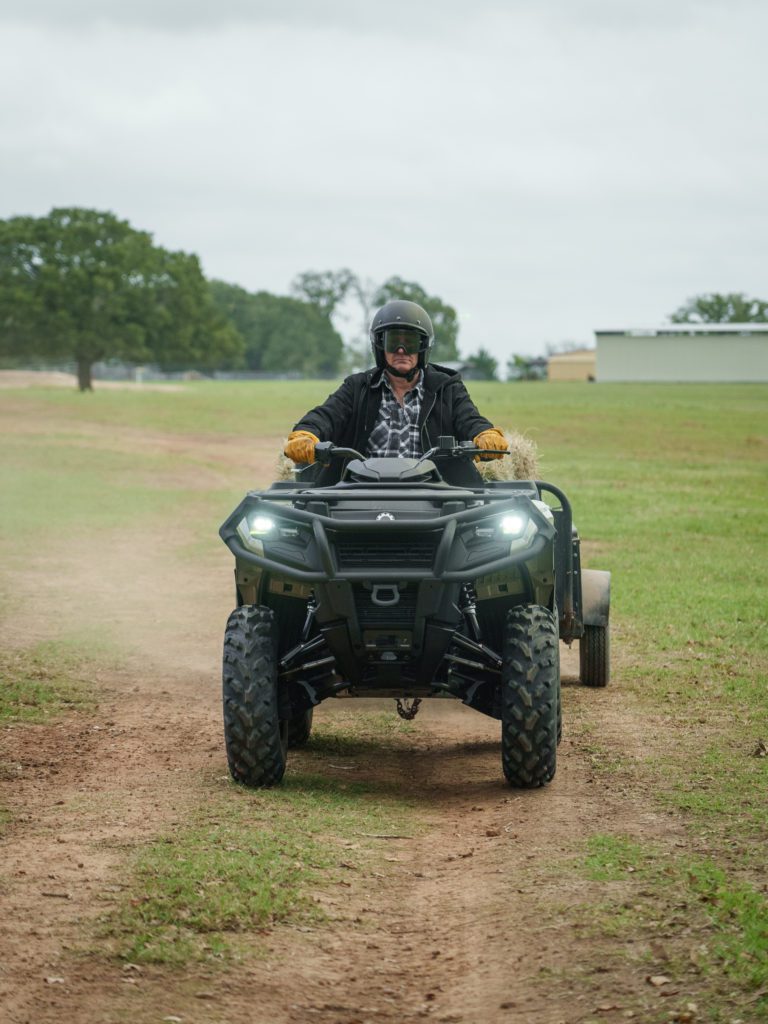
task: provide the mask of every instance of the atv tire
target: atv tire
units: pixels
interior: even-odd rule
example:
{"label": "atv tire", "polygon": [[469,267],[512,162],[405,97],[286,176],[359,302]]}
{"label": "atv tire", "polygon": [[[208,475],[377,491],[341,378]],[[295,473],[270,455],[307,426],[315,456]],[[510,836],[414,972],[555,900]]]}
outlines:
{"label": "atv tire", "polygon": [[507,781],[516,788],[534,788],[547,784],[555,776],[558,735],[558,708],[560,693],[558,622],[554,614],[544,606],[530,605],[512,609],[508,614],[504,642],[501,691],[502,721],[502,768]]}
{"label": "atv tire", "polygon": [[289,749],[299,748],[305,746],[309,739],[311,734],[313,715],[313,707],[308,710],[288,719],[287,745]]}
{"label": "atv tire", "polygon": [[288,720],[280,720],[278,710],[276,641],[274,615],[271,609],[254,605],[245,605],[232,612],[226,626],[223,662],[223,708],[225,740],[230,773],[235,780],[251,787],[268,787],[280,782],[285,772],[288,728]]}
{"label": "atv tire", "polygon": [[604,687],[608,684],[610,677],[610,655],[609,632],[608,626],[584,625],[584,633],[579,642],[580,666],[580,679],[583,684],[593,687]]}

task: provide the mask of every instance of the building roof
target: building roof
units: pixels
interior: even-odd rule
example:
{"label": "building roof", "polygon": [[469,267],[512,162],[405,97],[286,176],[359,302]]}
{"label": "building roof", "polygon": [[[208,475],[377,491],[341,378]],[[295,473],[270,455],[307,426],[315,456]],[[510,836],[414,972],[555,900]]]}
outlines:
{"label": "building roof", "polygon": [[752,322],[743,323],[699,323],[667,324],[651,328],[607,329],[594,330],[597,337],[608,335],[644,337],[704,334],[710,333],[721,334],[731,333],[742,334],[768,333],[768,323]]}
{"label": "building roof", "polygon": [[596,349],[594,348],[585,348],[552,354],[549,358],[549,362],[580,362],[594,360],[596,353]]}

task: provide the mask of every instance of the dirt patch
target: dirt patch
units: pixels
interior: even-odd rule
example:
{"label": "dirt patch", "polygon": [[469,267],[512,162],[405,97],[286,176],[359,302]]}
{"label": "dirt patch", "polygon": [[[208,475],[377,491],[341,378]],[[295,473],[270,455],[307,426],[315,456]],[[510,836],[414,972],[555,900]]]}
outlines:
{"label": "dirt patch", "polygon": [[[65,388],[78,389],[77,375],[55,371],[1,370],[0,375],[0,389],[55,388]],[[134,390],[176,392],[184,389],[180,384],[157,382],[149,383],[95,380],[94,388],[109,390],[120,390],[125,389]]]}
{"label": "dirt patch", "polygon": [[[244,489],[257,487],[258,481],[275,479],[285,436],[262,436],[257,447],[250,437],[186,433],[176,434],[123,424],[118,431],[106,430],[102,424],[75,418],[67,422],[60,410],[53,411],[44,401],[27,400],[22,408],[11,400],[0,404],[0,431],[12,435],[38,439],[50,451],[112,452],[124,456],[148,456],[165,460],[162,471],[147,472],[147,485],[156,489],[184,489],[191,492],[240,486]],[[62,423],[66,421],[66,432],[62,433]]]}
{"label": "dirt patch", "polygon": [[[409,744],[378,748],[351,758],[352,778],[403,788],[421,805],[428,831],[413,839],[380,839],[381,855],[371,867],[351,871],[337,893],[320,897],[331,923],[316,929],[278,928],[259,940],[263,955],[223,973],[204,966],[173,973],[152,967],[138,969],[69,951],[121,893],[121,863],[136,845],[182,825],[187,811],[205,796],[211,771],[226,773],[218,717],[207,676],[165,678],[168,688],[150,696],[134,675],[108,679],[97,715],[86,723],[7,730],[3,738],[6,798],[16,816],[4,843],[5,884],[2,896],[3,998],[11,1021],[153,1021],[176,1015],[187,1021],[383,1022],[427,1018],[442,1021],[531,1021],[575,1021],[574,1005],[588,1013],[607,992],[625,1006],[639,1006],[645,997],[642,972],[599,972],[589,946],[576,950],[551,906],[585,896],[577,879],[553,876],[547,865],[572,851],[579,837],[616,826],[658,838],[675,826],[642,801],[642,791],[606,790],[577,743],[565,737],[557,780],[544,791],[513,793],[501,782],[496,724],[449,702],[428,703]],[[585,713],[612,734],[611,744],[630,757],[637,737],[625,743],[612,702],[599,701]],[[293,758],[293,770],[334,774],[338,769],[309,749]],[[319,709],[319,720],[357,715],[351,700],[340,700]],[[581,692],[568,690],[565,705],[585,714]],[[573,971],[582,966],[589,983],[575,986]]]}

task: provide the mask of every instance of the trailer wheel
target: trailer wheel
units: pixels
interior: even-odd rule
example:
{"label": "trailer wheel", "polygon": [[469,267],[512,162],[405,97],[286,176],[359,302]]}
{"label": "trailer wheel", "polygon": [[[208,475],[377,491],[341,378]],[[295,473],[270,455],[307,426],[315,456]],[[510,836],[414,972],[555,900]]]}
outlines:
{"label": "trailer wheel", "polygon": [[516,788],[534,788],[548,783],[555,776],[558,735],[558,710],[560,691],[558,622],[554,614],[543,606],[531,605],[512,609],[508,614],[504,641],[501,694],[502,712],[502,767],[507,781]]}
{"label": "trailer wheel", "polygon": [[225,742],[230,772],[234,779],[250,787],[271,786],[280,782],[285,772],[288,729],[288,721],[279,719],[277,692],[277,650],[274,615],[271,609],[254,605],[245,605],[232,612],[226,626],[223,661],[223,707]]}
{"label": "trailer wheel", "polygon": [[608,684],[610,677],[610,657],[609,626],[584,625],[584,633],[579,642],[580,664],[580,679],[583,684],[593,687],[604,687]]}

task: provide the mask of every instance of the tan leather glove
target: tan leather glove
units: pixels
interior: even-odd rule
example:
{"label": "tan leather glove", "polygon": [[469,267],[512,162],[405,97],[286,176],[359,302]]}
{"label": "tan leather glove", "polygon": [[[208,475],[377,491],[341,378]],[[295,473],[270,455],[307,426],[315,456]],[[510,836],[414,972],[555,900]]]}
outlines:
{"label": "tan leather glove", "polygon": [[[473,440],[476,446],[481,448],[494,449],[508,451],[508,444],[500,430],[492,428],[479,433]],[[474,457],[476,462],[493,460],[503,458],[501,454],[489,454],[487,455],[477,455]]]}
{"label": "tan leather glove", "polygon": [[315,445],[319,442],[319,438],[310,432],[300,430],[290,432],[284,450],[284,454],[296,463],[314,463],[315,459]]}

